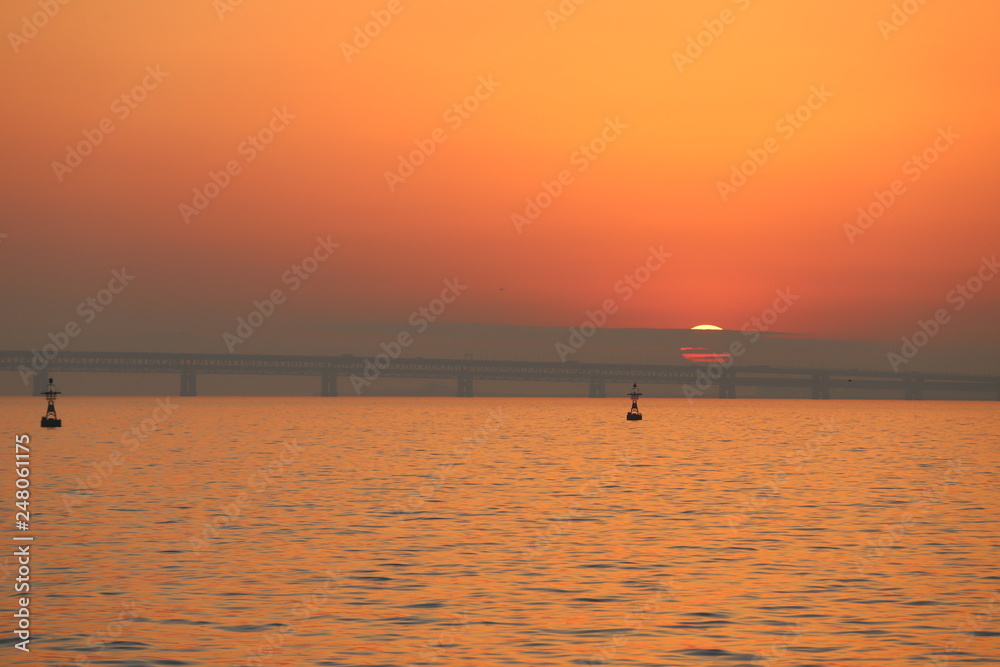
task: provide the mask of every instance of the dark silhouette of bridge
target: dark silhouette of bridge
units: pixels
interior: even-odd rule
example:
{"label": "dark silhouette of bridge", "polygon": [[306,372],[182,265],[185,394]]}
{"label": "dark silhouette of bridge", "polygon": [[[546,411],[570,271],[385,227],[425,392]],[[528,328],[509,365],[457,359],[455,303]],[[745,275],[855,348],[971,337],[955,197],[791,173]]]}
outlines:
{"label": "dark silhouette of bridge", "polygon": [[732,366],[726,369],[720,364],[667,365],[473,360],[467,355],[465,359],[387,358],[367,359],[351,355],[319,356],[159,353],[62,352],[47,360],[39,352],[0,351],[0,370],[18,371],[24,376],[36,370],[32,391],[36,394],[43,390],[49,374],[73,372],[100,373],[164,373],[180,375],[180,396],[196,396],[198,374],[318,376],[320,396],[338,396],[338,377],[349,381],[352,387],[361,380],[370,381],[380,377],[455,380],[458,396],[473,396],[475,381],[513,381],[587,383],[590,397],[605,398],[607,384],[683,384],[685,396],[714,396],[735,399],[738,387],[776,387],[809,390],[813,399],[829,399],[831,390],[875,389],[893,392],[909,400],[923,400],[925,393],[980,393],[1000,401],[1000,377],[946,374],[753,366]]}

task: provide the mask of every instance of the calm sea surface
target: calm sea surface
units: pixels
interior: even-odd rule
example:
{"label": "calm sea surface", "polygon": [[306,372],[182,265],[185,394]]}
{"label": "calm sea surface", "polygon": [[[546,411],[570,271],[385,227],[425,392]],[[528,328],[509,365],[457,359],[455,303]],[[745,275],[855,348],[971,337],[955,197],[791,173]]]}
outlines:
{"label": "calm sea surface", "polygon": [[[625,422],[629,399],[183,398],[61,398],[62,429],[39,430],[43,401],[8,397],[0,401],[6,453],[0,466],[7,518],[2,577],[6,597],[0,663],[16,665],[610,665],[794,666],[1000,665],[1000,479],[1000,407],[997,403],[859,401],[649,400],[640,404],[645,421]],[[13,648],[14,534],[35,536],[31,548],[31,653]],[[31,434],[31,530],[14,531],[14,435]]]}

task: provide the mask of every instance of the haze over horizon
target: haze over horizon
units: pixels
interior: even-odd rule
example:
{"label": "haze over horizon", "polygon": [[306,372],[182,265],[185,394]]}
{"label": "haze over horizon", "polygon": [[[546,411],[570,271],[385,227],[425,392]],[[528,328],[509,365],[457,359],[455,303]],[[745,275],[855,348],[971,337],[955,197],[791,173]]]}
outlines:
{"label": "haze over horizon", "polygon": [[[383,328],[415,333],[412,354],[454,348],[456,354],[504,349],[509,326],[526,327],[538,355],[585,322],[602,329],[585,355],[629,354],[628,330],[683,330],[703,323],[737,331],[782,303],[763,328],[830,344],[787,348],[839,363],[849,349],[874,363],[916,336],[927,338],[909,369],[1000,372],[1000,304],[997,163],[1000,134],[995,116],[1000,58],[994,45],[1000,5],[923,5],[908,14],[891,1],[809,6],[790,1],[717,0],[670,6],[645,1],[573,4],[542,0],[502,3],[371,1],[273,3],[184,0],[162,5],[98,1],[61,5],[38,20],[38,2],[14,0],[0,8],[8,46],[0,64],[10,102],[3,109],[5,178],[0,183],[6,214],[0,228],[4,320],[0,349],[39,349],[75,323],[69,350],[114,350],[377,354]],[[232,342],[241,318],[261,317],[251,336]],[[677,346],[665,333],[662,359]]]}

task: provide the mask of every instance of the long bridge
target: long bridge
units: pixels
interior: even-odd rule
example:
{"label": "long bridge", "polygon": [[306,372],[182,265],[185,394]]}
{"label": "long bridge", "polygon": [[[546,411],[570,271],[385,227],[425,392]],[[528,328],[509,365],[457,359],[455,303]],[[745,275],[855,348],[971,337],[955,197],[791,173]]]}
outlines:
{"label": "long bridge", "polygon": [[683,384],[685,397],[714,396],[735,399],[738,387],[775,387],[808,389],[813,399],[829,399],[831,390],[858,389],[888,390],[907,400],[923,400],[925,392],[974,394],[1000,401],[1000,377],[947,374],[752,366],[725,367],[721,364],[659,365],[564,362],[498,361],[463,359],[390,358],[381,354],[373,360],[351,355],[321,356],[160,353],[61,352],[49,359],[36,351],[0,351],[0,370],[16,371],[35,394],[41,392],[50,374],[72,372],[101,373],[163,373],[180,375],[180,396],[197,396],[197,376],[207,374],[306,376],[318,377],[320,396],[338,396],[338,378],[346,379],[354,390],[380,377],[455,380],[458,397],[474,396],[474,381],[515,381],[586,383],[590,397],[605,398],[607,384]]}

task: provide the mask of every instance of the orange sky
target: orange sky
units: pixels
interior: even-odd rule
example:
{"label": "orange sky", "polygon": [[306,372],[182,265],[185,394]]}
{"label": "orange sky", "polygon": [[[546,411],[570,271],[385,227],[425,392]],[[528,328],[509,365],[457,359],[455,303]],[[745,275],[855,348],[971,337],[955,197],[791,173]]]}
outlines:
{"label": "orange sky", "polygon": [[[279,311],[285,322],[400,321],[438,294],[445,279],[457,277],[470,287],[442,316],[449,321],[570,326],[614,294],[615,283],[645,262],[652,245],[673,257],[608,322],[613,327],[684,328],[705,322],[735,329],[773,303],[776,289],[790,288],[801,297],[775,328],[819,336],[894,341],[948,303],[946,294],[1000,249],[997,215],[998,3],[990,2],[926,3],[896,31],[883,34],[894,2],[866,0],[820,3],[785,0],[671,2],[590,0],[552,28],[559,1],[246,1],[219,15],[225,0],[69,2],[34,33],[23,23],[40,10],[36,1],[8,0],[0,7],[4,174],[1,254],[6,315],[14,314],[3,345],[26,346],[72,317],[76,304],[105,285],[112,269],[125,266],[138,277],[113,308],[118,326],[191,332],[214,338],[281,283],[282,274],[327,235],[341,248]],[[948,340],[990,341],[1000,329],[1000,279],[987,284],[947,326]],[[898,178],[907,190],[868,230],[850,240],[844,227]],[[232,160],[240,169],[220,195],[187,224],[180,207]],[[519,232],[511,217],[566,169],[572,181],[542,214]],[[385,173],[435,132],[447,139],[392,191]],[[724,202],[718,187],[732,169],[769,144],[768,161]],[[106,119],[115,127],[71,172],[52,166]],[[930,148],[947,127],[959,136],[915,182],[906,161]],[[345,56],[345,43],[390,4],[400,10],[368,45]],[[276,108],[294,116],[250,162],[243,142],[269,124]],[[585,170],[576,151],[600,135],[609,118],[627,126]],[[793,133],[778,121],[811,100],[815,108]],[[126,116],[120,98],[145,80],[150,89]],[[700,54],[678,67],[678,54],[711,27]],[[482,98],[466,119],[448,111],[479,89]],[[147,68],[167,74],[158,83]],[[487,94],[483,79],[499,84]],[[820,103],[813,90],[832,94]]]}

